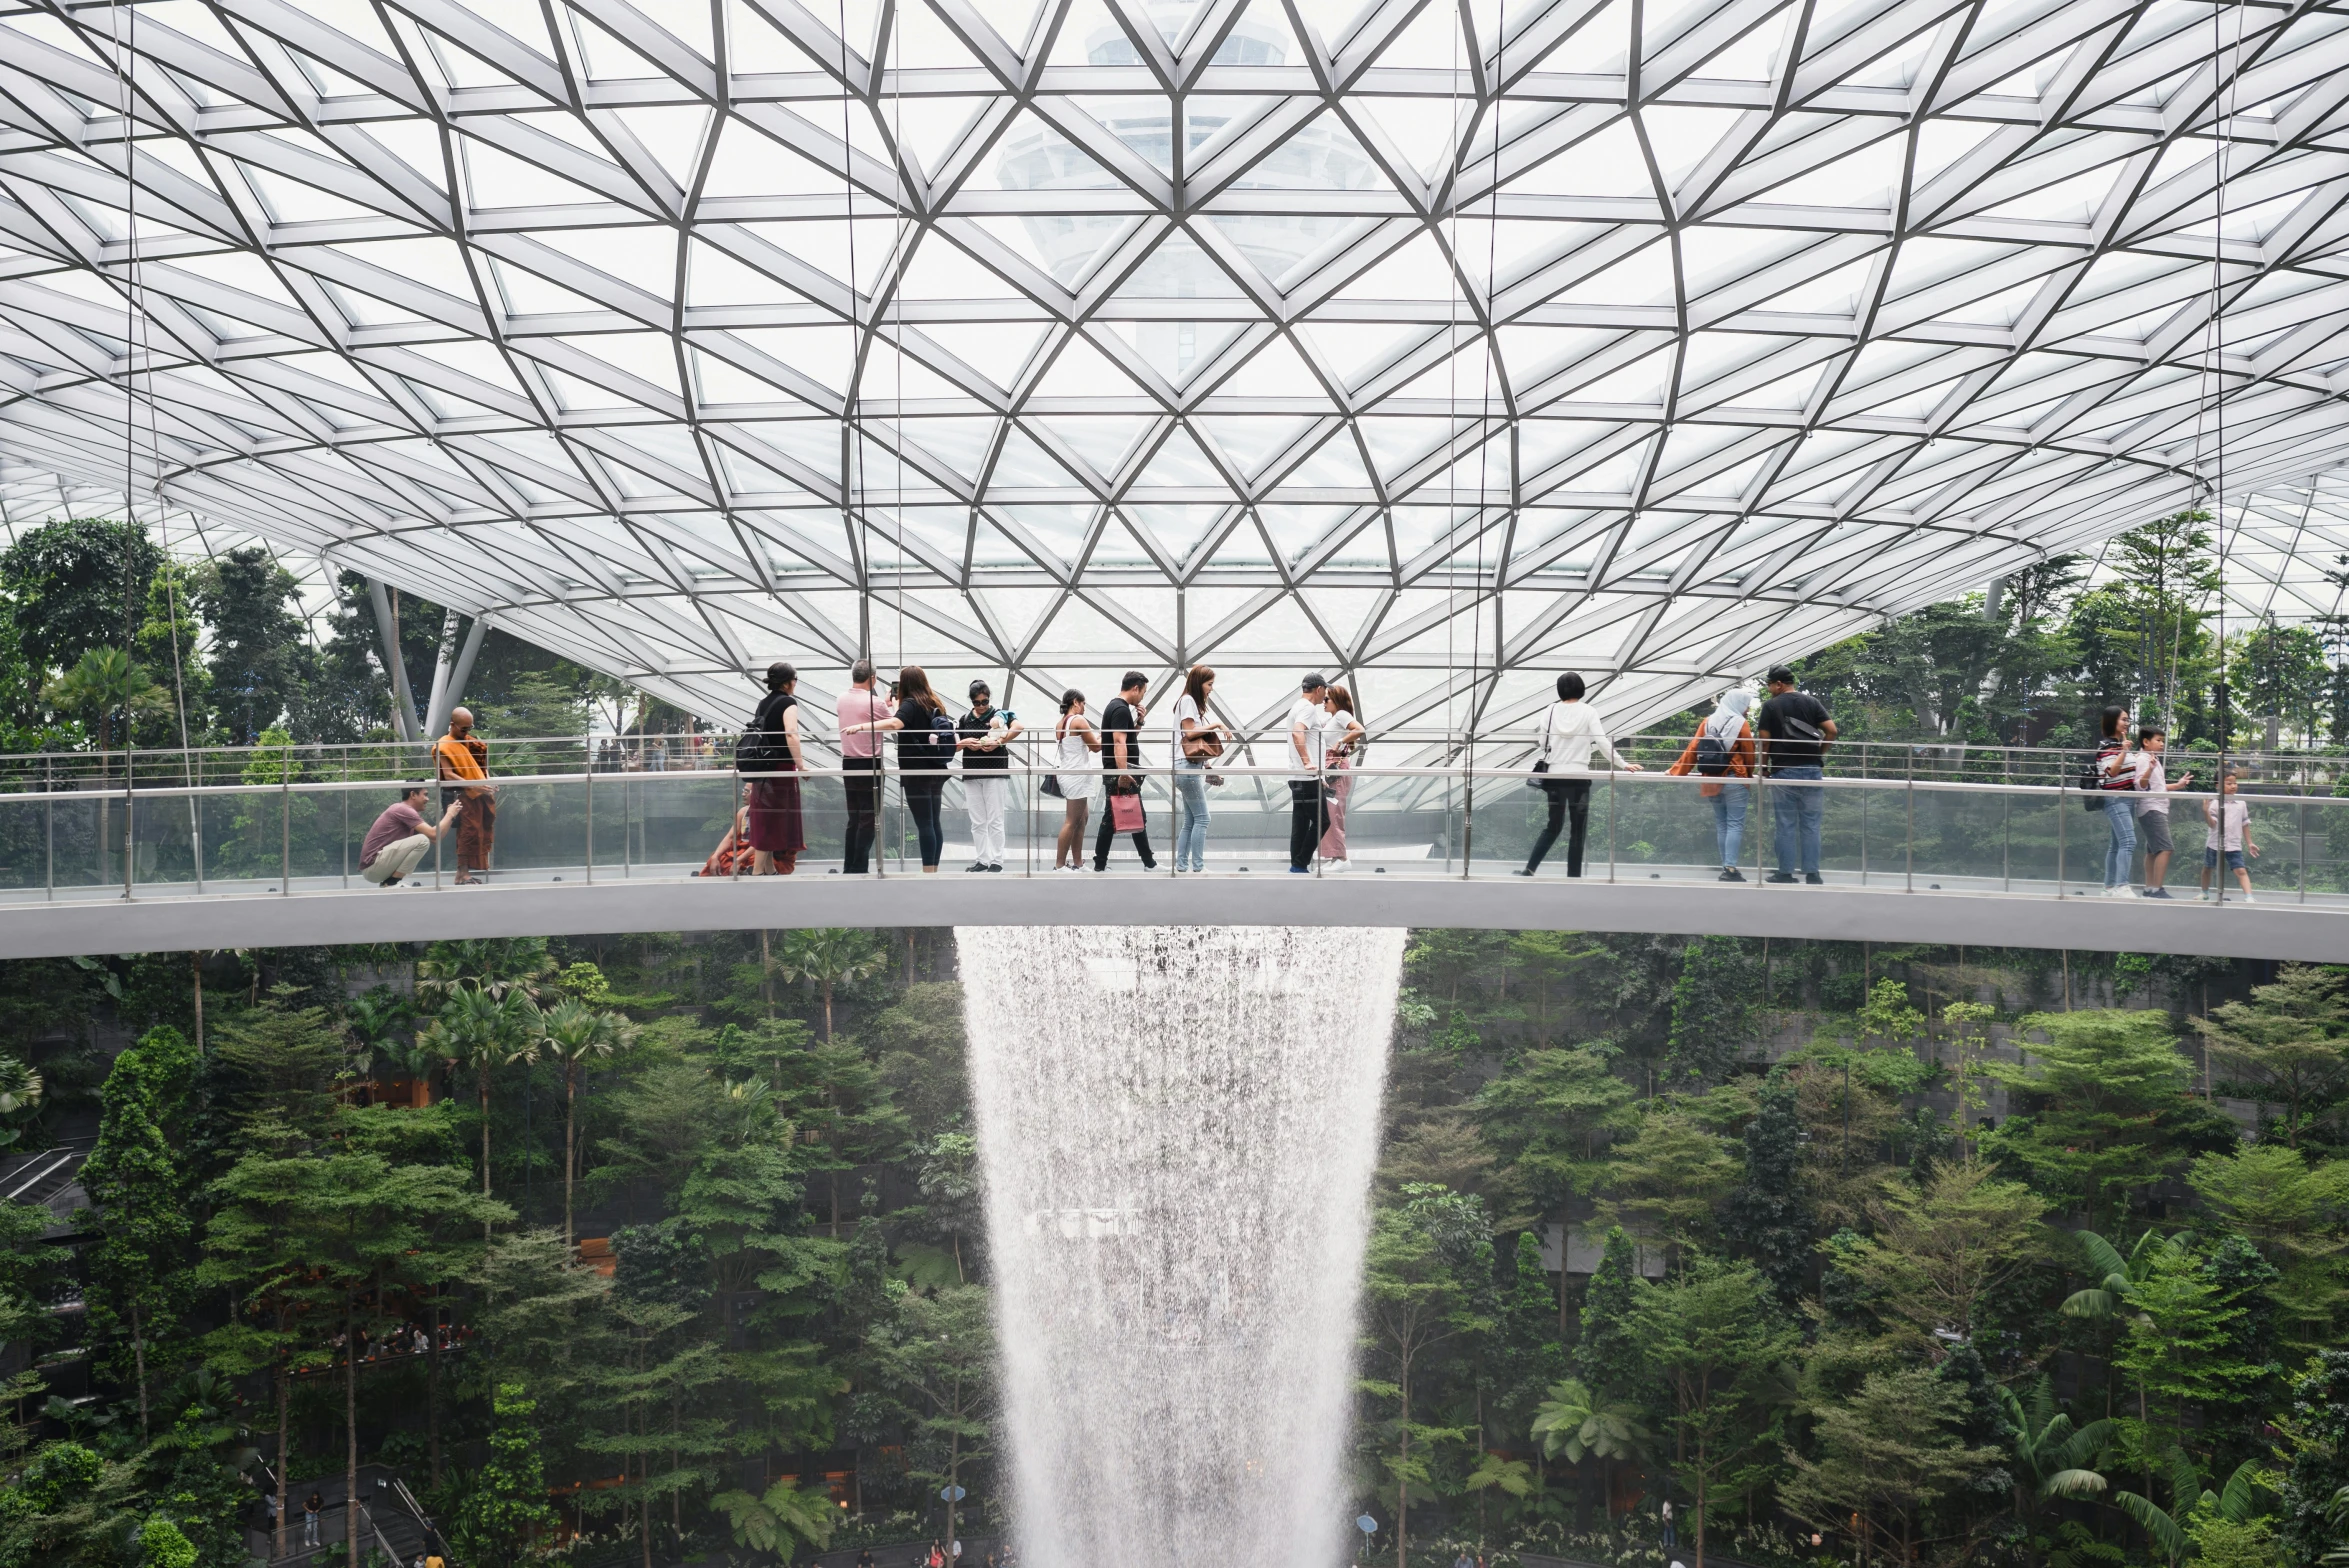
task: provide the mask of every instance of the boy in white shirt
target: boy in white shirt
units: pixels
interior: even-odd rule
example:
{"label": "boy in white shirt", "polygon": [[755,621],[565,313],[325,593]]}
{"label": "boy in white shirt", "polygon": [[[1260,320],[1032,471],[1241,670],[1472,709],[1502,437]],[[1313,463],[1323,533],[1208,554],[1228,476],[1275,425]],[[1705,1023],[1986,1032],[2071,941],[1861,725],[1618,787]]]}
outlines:
{"label": "boy in white shirt", "polygon": [[2255,902],[2244,856],[2256,858],[2260,852],[2248,833],[2248,804],[2237,795],[2238,777],[2230,772],[2223,780],[2221,798],[2204,802],[2204,817],[2212,834],[2205,851],[2201,882],[2203,897],[2213,897],[2211,884],[2223,850],[2226,866],[2235,872],[2245,903]]}
{"label": "boy in white shirt", "polygon": [[2189,787],[2195,774],[2189,771],[2173,783],[2167,781],[2163,758],[2166,747],[2166,733],[2160,726],[2149,724],[2138,729],[2138,750],[2134,759],[2137,791],[2143,796],[2135,804],[2138,834],[2145,854],[2145,897],[2170,900],[2163,884],[2174,847],[2170,831],[2168,793]]}

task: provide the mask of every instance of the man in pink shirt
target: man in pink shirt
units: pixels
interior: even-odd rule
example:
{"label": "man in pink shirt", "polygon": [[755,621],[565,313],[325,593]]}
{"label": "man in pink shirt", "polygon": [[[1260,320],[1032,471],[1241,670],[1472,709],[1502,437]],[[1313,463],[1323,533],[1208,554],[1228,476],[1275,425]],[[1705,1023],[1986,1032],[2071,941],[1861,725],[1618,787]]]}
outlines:
{"label": "man in pink shirt", "polygon": [[876,688],[875,668],[870,658],[859,658],[851,669],[852,686],[836,703],[836,721],[845,779],[847,820],[843,874],[858,875],[868,872],[868,857],[873,846],[880,789],[880,734],[872,730],[851,728],[894,716],[896,706]]}

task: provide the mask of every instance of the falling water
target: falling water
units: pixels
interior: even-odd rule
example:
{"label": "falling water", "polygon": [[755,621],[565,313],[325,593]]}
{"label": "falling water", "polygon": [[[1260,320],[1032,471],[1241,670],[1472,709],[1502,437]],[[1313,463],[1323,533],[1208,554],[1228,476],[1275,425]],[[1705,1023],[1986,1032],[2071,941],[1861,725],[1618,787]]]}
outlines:
{"label": "falling water", "polygon": [[1362,1255],[1384,1067],[1403,948],[1402,931],[1265,928],[977,928],[958,931],[1005,1382],[1005,1414],[1017,1540],[1030,1568],[1334,1568],[1344,1553],[1347,1489],[1342,1478]]}

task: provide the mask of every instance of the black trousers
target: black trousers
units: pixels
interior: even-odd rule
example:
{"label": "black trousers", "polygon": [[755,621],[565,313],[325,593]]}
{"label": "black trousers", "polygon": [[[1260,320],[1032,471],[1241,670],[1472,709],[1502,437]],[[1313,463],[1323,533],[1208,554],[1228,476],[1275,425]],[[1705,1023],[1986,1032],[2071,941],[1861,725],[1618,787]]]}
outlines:
{"label": "black trousers", "polygon": [[1528,863],[1529,871],[1537,868],[1558,839],[1563,821],[1570,816],[1571,822],[1567,856],[1568,876],[1580,878],[1584,855],[1591,783],[1588,779],[1565,779],[1545,782],[1542,787],[1549,797],[1547,822],[1535,840]]}
{"label": "black trousers", "polygon": [[[847,819],[843,867],[844,874],[866,874],[869,869],[869,856],[873,847],[880,788],[880,760],[877,756],[868,758],[843,758]],[[859,777],[860,772],[871,776]]]}
{"label": "black trousers", "polygon": [[1323,781],[1319,779],[1291,779],[1288,785],[1292,798],[1292,824],[1290,844],[1291,869],[1308,869],[1316,849],[1328,825],[1328,809]]}
{"label": "black trousers", "polygon": [[[1099,825],[1094,854],[1094,867],[1096,871],[1104,871],[1115,835],[1113,823],[1112,798],[1117,792],[1106,788],[1098,804]],[[1132,841],[1145,869],[1154,867],[1155,862],[1146,827],[1131,834]]]}

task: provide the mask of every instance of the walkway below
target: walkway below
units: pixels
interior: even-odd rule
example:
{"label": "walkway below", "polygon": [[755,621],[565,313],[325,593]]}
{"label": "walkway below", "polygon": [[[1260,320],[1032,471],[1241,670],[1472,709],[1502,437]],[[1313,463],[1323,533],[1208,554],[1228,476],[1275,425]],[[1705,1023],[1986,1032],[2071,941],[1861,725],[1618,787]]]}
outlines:
{"label": "walkway below", "polygon": [[117,890],[60,890],[52,901],[37,891],[0,897],[0,958],[445,939],[772,928],[985,925],[1276,925],[1580,930],[2200,954],[2302,961],[2349,962],[2349,898],[2200,904],[2189,882],[2173,901],[2058,897],[2047,883],[2002,890],[1997,882],[1862,886],[1844,877],[1822,887],[1720,884],[1699,868],[1670,868],[1639,881],[1570,880],[1551,868],[1533,881],[1508,875],[1499,865],[1465,880],[1423,861],[1307,877],[1275,867],[1180,877],[1114,869],[1106,874],[894,874],[878,880],[806,869],[788,878],[700,880],[686,867],[637,866],[627,879],[527,872],[474,887],[376,889],[324,877],[279,893],[275,883],[214,884],[203,894],[145,887],[127,902]]}

